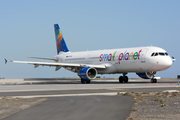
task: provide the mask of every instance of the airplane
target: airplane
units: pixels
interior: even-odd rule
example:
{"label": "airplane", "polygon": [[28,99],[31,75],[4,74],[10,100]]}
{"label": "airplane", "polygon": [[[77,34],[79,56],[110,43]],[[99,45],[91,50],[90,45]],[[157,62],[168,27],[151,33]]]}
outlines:
{"label": "airplane", "polygon": [[97,74],[121,74],[123,75],[119,77],[119,82],[122,83],[128,83],[128,80],[127,73],[131,73],[134,72],[140,77],[144,79],[150,79],[151,83],[155,83],[157,82],[157,78],[155,76],[156,72],[165,70],[169,68],[175,60],[174,57],[172,58],[168,55],[167,51],[159,47],[150,46],[146,47],[138,47],[130,48],[114,49],[102,50],[90,51],[74,52],[70,52],[65,42],[65,41],[58,24],[54,24],[55,35],[57,50],[57,55],[56,55],[52,58],[31,57],[29,58],[39,59],[50,60],[54,62],[43,62],[21,61],[16,61],[12,60],[8,61],[5,58],[5,63],[9,62],[20,63],[33,64],[35,69],[36,68],[40,66],[51,66],[55,67],[55,71],[57,71],[62,67],[70,71],[77,73],[77,75],[81,78],[81,82],[82,84],[89,83],[94,79],[96,78]]}

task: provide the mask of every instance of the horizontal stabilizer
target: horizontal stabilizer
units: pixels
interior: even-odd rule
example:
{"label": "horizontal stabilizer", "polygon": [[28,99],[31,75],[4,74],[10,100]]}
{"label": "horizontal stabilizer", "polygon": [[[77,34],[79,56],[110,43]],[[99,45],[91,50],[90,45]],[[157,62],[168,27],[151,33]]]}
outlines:
{"label": "horizontal stabilizer", "polygon": [[6,64],[8,62],[4,57],[5,63]]}

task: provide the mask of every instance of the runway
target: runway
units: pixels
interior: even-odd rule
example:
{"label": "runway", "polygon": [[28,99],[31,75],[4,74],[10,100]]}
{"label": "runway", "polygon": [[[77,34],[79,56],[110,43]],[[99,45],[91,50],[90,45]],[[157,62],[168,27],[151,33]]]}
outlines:
{"label": "runway", "polygon": [[[117,96],[117,92],[148,92],[155,91],[176,90],[180,90],[180,86],[178,86],[179,79],[166,79],[158,80],[158,83],[151,83],[145,80],[135,80],[131,79],[128,83],[118,83],[118,80],[114,79],[104,80],[95,80],[90,83],[92,84],[80,84],[80,80],[65,80],[45,79],[47,80],[40,79],[36,80],[34,79],[30,80],[17,80],[12,82],[12,85],[9,79],[7,84],[1,81],[0,90],[0,97],[4,97],[7,96],[23,98],[39,97],[48,98],[47,100],[43,102],[38,105],[24,110],[14,114],[4,119],[9,120],[13,118],[16,119],[28,119],[27,115],[32,119],[38,119],[42,120],[53,119],[62,119],[66,120],[71,119],[77,119],[81,120],[86,119],[111,119],[113,120],[120,119],[124,120],[129,116],[133,102],[133,98],[125,96]],[[32,112],[35,110],[37,112]]]}
{"label": "runway", "polygon": [[[150,83],[149,80],[130,80],[129,83],[118,83],[118,80],[113,80],[115,79],[109,80],[95,80],[90,83],[92,84],[80,84],[80,81],[76,80],[58,80],[54,83],[54,79],[39,80],[32,79],[34,80],[25,80],[23,81],[17,80],[16,84],[12,84],[11,85],[10,80],[8,80],[8,84],[4,83],[0,85],[0,96],[31,96],[36,95],[34,96],[38,97],[38,95],[46,95],[45,97],[52,95],[56,96],[64,94],[70,94],[74,96],[73,94],[82,94],[97,93],[115,93],[114,95],[118,92],[148,92],[154,91],[175,90],[179,90],[180,86],[177,85],[180,80],[176,79],[166,79],[158,80],[158,83]],[[12,80],[11,79],[12,83],[16,81]]]}

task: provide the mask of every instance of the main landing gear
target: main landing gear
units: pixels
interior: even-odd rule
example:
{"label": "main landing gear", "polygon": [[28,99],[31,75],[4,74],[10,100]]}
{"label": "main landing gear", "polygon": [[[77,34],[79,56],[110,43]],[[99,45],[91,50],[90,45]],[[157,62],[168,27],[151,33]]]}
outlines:
{"label": "main landing gear", "polygon": [[84,84],[90,84],[90,82],[92,81],[88,80],[81,79],[81,83]]}
{"label": "main landing gear", "polygon": [[124,75],[119,77],[119,82],[121,83],[125,82],[123,83],[128,83],[128,77],[126,76],[127,72],[126,74],[122,74]]}
{"label": "main landing gear", "polygon": [[157,83],[157,79],[156,78],[152,78],[151,81],[151,83]]}

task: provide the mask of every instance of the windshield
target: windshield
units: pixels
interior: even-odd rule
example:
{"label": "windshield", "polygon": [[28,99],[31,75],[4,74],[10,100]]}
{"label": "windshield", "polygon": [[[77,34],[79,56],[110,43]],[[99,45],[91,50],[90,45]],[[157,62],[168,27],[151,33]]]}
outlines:
{"label": "windshield", "polygon": [[167,52],[163,53],[165,52],[155,52],[151,54],[151,57],[156,56],[168,56],[168,53]]}

